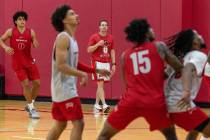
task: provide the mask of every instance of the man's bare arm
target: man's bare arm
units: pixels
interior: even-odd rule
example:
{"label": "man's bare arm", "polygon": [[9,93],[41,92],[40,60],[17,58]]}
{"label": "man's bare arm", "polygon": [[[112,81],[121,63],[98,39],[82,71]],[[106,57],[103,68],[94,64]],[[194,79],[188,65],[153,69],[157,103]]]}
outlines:
{"label": "man's bare arm", "polygon": [[104,40],[101,40],[95,44],[91,46],[88,46],[87,51],[88,53],[92,53],[93,52],[99,47],[104,45]]}
{"label": "man's bare arm", "polygon": [[35,32],[31,29],[32,43],[34,48],[38,48],[39,46],[39,44],[37,40]]}
{"label": "man's bare arm", "polygon": [[62,35],[58,38],[57,38],[56,42],[56,46],[55,50],[56,49],[55,53],[57,54],[55,56],[56,60],[56,65],[58,70],[63,73],[67,75],[82,77],[86,75],[87,74],[81,71],[76,69],[69,66],[66,61],[67,57],[68,47],[72,47],[70,46],[69,45],[69,41],[67,36],[63,35]]}
{"label": "man's bare arm", "polygon": [[182,63],[181,63],[177,57],[173,54],[172,54],[168,48],[164,43],[160,42],[156,42],[156,46],[158,50],[159,55],[160,53],[161,58],[165,60],[176,72],[181,72],[181,71],[183,67]]}
{"label": "man's bare arm", "polygon": [[7,30],[0,38],[0,46],[4,49],[8,47],[5,43],[5,41],[11,37],[12,33],[12,29],[11,28]]}
{"label": "man's bare arm", "polygon": [[12,34],[12,28],[8,29],[0,38],[0,46],[4,49],[7,54],[12,55],[14,54],[14,49],[6,45],[5,42],[7,39],[11,38]]}

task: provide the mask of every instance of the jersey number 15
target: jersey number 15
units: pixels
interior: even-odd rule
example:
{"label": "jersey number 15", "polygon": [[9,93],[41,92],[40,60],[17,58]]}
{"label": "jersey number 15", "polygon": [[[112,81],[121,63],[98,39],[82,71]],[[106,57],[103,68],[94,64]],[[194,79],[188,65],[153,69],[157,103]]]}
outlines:
{"label": "jersey number 15", "polygon": [[134,72],[134,75],[138,75],[139,73],[140,72],[144,74],[149,73],[151,69],[151,62],[148,56],[144,56],[150,53],[149,52],[148,50],[142,50],[144,51],[135,52],[130,55],[130,57],[132,60]]}

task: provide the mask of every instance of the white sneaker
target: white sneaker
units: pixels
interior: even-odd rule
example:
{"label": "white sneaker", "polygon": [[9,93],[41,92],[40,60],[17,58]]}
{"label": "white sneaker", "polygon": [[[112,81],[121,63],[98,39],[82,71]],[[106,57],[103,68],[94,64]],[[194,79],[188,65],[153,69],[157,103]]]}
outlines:
{"label": "white sneaker", "polygon": [[98,112],[102,111],[102,109],[100,105],[98,104],[94,104],[94,113],[100,113]]}
{"label": "white sneaker", "polygon": [[29,109],[29,114],[30,118],[35,119],[39,119],[40,118],[39,113],[35,110],[37,109],[31,109],[30,111]]}

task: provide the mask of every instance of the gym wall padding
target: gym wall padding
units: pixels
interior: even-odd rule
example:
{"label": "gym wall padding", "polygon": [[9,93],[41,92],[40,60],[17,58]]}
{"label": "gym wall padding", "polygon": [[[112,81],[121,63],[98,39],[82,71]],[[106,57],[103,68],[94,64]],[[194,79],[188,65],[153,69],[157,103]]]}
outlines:
{"label": "gym wall padding", "polygon": [[[40,96],[50,96],[51,59],[51,52],[56,34],[50,22],[50,17],[53,11],[57,6],[65,3],[70,4],[75,11],[79,14],[81,23],[80,24],[77,31],[76,38],[78,42],[80,51],[80,60],[90,65],[90,55],[86,51],[88,40],[91,34],[98,32],[98,21],[101,19],[107,19],[110,24],[109,31],[113,34],[116,52],[117,70],[111,82],[105,85],[106,98],[111,99],[119,99],[123,92],[123,88],[120,75],[120,56],[123,50],[124,50],[132,45],[126,41],[123,29],[128,25],[129,21],[135,18],[147,18],[153,27],[157,37],[157,39],[163,39],[172,34],[179,31],[183,28],[194,27],[203,34],[206,40],[210,40],[209,35],[209,22],[193,21],[197,19],[200,20],[207,20],[209,14],[202,15],[204,11],[209,13],[210,10],[205,6],[203,10],[201,2],[198,0],[188,0],[184,1],[180,0],[173,1],[165,0],[125,0],[121,1],[117,0],[55,0],[38,0],[34,1],[24,0],[1,0],[3,1],[0,7],[0,14],[3,18],[3,23],[0,23],[0,31],[1,33],[8,28],[13,26],[12,17],[15,11],[22,9],[28,12],[29,18],[27,26],[34,29],[37,35],[38,40],[40,44],[40,48],[36,49],[32,49],[32,55],[36,58],[38,67],[39,67],[41,78],[41,85]],[[22,95],[22,90],[20,84],[11,68],[11,58],[0,51],[0,64],[4,66],[5,70],[6,86],[6,94],[10,96],[13,95]],[[91,76],[87,87],[79,87],[79,95],[83,98],[94,98],[96,90],[96,83],[90,80]],[[199,12],[193,12],[192,8],[195,4],[200,6]],[[204,6],[207,2],[209,6],[210,1],[204,0]],[[184,21],[184,17],[190,18]],[[185,2],[188,1],[189,5]],[[193,17],[195,13],[196,17]]]}

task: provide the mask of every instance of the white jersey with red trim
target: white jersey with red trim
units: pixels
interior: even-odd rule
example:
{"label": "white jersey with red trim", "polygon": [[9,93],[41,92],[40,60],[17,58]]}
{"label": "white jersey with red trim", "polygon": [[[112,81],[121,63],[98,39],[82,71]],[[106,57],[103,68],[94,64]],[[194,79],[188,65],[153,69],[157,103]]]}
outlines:
{"label": "white jersey with red trim", "polygon": [[[195,105],[192,100],[194,100],[200,88],[203,73],[207,60],[207,55],[202,52],[195,50],[186,54],[183,61],[184,61],[183,64],[185,65],[190,63],[194,65],[196,70],[194,74],[193,75],[192,79],[191,98],[191,107],[195,107]],[[170,74],[165,86],[165,92],[166,100],[169,112],[182,112],[186,111],[186,107],[181,110],[177,107],[177,102],[181,99],[183,92],[182,81],[180,76],[180,78],[176,78],[175,72],[173,72]]]}

